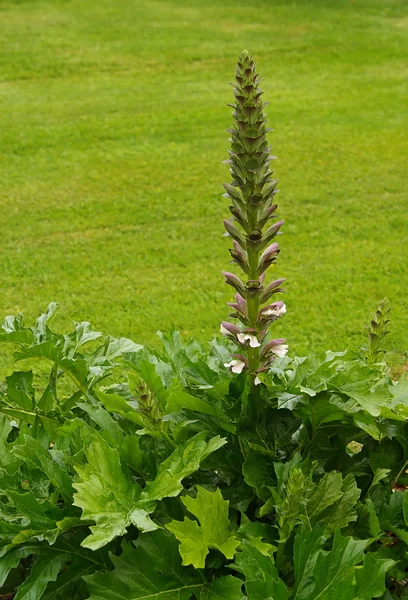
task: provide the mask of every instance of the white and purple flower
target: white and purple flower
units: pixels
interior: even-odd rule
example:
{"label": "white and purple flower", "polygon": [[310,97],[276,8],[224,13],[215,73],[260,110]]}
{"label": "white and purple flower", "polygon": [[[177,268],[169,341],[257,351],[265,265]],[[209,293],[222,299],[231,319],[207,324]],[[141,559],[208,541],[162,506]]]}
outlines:
{"label": "white and purple flower", "polygon": [[248,333],[241,332],[237,336],[238,341],[243,345],[247,345],[246,344],[248,341],[251,348],[255,348],[260,347],[260,343],[255,335]]}
{"label": "white and purple flower", "polygon": [[287,312],[285,303],[281,301],[277,301],[261,309],[259,313],[259,318],[263,319],[268,318],[277,318],[281,316]]}

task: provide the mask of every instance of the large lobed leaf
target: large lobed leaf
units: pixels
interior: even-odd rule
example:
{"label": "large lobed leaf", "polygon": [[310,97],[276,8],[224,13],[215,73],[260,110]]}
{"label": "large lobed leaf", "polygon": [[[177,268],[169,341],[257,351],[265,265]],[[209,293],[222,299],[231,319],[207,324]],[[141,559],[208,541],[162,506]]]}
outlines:
{"label": "large lobed leaf", "polygon": [[243,551],[238,554],[233,567],[245,576],[245,586],[246,594],[249,600],[263,600],[271,598],[274,600],[289,600],[289,591],[284,583],[280,578],[273,560],[270,556],[265,556],[254,546],[249,542],[244,540],[242,545]]}
{"label": "large lobed leaf", "polygon": [[178,552],[176,539],[161,530],[139,536],[134,546],[125,542],[122,546],[123,553],[118,557],[111,556],[116,569],[111,573],[98,573],[86,578],[90,595],[90,600],[190,600],[193,596],[199,600],[241,600],[243,596],[241,591],[242,581],[232,576],[224,576],[210,583],[206,579],[205,574],[201,571],[188,567],[182,567]]}
{"label": "large lobed leaf", "polygon": [[141,490],[139,486],[123,473],[118,451],[112,448],[102,437],[96,435],[85,451],[87,465],[76,465],[76,470],[79,476],[79,480],[73,484],[77,491],[74,496],[74,504],[82,509],[82,519],[95,521],[95,525],[91,527],[92,534],[81,544],[91,549],[99,548],[116,537],[126,533],[126,528],[132,523],[145,532],[156,528],[155,524],[150,520],[148,514],[154,510],[154,505],[139,510],[136,506],[140,496]]}
{"label": "large lobed leaf", "polygon": [[178,495],[183,488],[181,481],[197,470],[203,460],[226,442],[217,436],[206,443],[206,432],[202,432],[178,447],[160,466],[156,478],[143,489],[122,469],[119,452],[113,448],[100,436],[96,434],[93,440],[85,451],[87,465],[75,465],[80,479],[73,484],[77,491],[74,496],[74,504],[82,509],[82,519],[95,521],[95,525],[91,527],[92,534],[83,542],[83,546],[93,549],[99,548],[118,536],[124,535],[128,526],[133,524],[142,531],[152,531],[158,527],[149,516],[155,509],[157,500]]}
{"label": "large lobed leaf", "polygon": [[[326,539],[322,527],[308,532],[304,527],[298,533],[295,539],[294,552],[294,557],[296,584],[294,600],[352,600],[370,600],[374,597],[378,597],[385,592],[385,575],[388,569],[396,563],[391,559],[377,559],[374,554],[364,552],[371,540],[356,540],[351,537],[343,537],[338,529],[335,534],[331,551],[324,551],[322,547]],[[363,562],[362,566],[357,565]]]}
{"label": "large lobed leaf", "polygon": [[182,498],[183,503],[191,514],[197,518],[198,523],[186,517],[183,522],[174,520],[166,526],[169,531],[173,533],[180,542],[180,553],[183,559],[183,565],[191,564],[196,568],[204,568],[205,560],[210,548],[218,550],[228,559],[232,559],[240,542],[235,536],[230,533],[230,523],[228,514],[229,502],[223,499],[220,489],[212,493],[201,486],[197,486],[197,495],[195,499],[188,496]]}

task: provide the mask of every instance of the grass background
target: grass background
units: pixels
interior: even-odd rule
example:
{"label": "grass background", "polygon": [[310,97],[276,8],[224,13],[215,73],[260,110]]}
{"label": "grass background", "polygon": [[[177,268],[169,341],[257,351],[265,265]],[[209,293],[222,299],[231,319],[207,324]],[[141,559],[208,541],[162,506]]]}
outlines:
{"label": "grass background", "polygon": [[156,344],[155,330],[168,328],[170,323],[203,341],[210,339],[226,316],[232,289],[224,285],[220,271],[228,267],[228,252],[221,219],[229,214],[221,183],[230,179],[226,166],[221,164],[227,153],[231,94],[229,85],[238,53],[245,47],[254,54],[264,81],[273,148],[279,159],[273,163],[280,182],[280,217],[286,220],[278,265],[272,276],[286,276],[287,316],[275,327],[276,335],[287,337],[291,352],[300,354],[313,349],[340,349],[364,341],[364,324],[379,299],[387,294],[392,304],[393,332],[387,343],[397,358],[406,356],[408,343],[408,202],[406,194],[408,10],[404,0],[323,0],[317,1],[239,0],[97,0],[0,0],[0,102],[1,206],[0,315],[13,314],[21,309],[30,321],[52,300],[65,303],[59,327],[69,319],[88,320],[105,333],[130,337],[138,342]]}

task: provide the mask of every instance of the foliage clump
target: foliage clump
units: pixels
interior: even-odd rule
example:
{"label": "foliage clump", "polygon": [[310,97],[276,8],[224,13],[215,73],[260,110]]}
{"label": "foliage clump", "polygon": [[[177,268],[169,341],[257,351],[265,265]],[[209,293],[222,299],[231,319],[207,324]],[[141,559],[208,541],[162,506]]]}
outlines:
{"label": "foliage clump", "polygon": [[[176,331],[161,335],[162,350],[148,349],[123,338],[104,337],[87,323],[75,323],[72,331],[61,335],[51,327],[58,306],[52,303],[32,327],[25,324],[22,315],[6,317],[0,331],[0,341],[15,345],[15,359],[27,366],[9,375],[0,390],[0,593],[15,595],[15,600],[133,600],[149,598],[153,600],[390,600],[407,597],[408,557],[408,380],[392,381],[384,364],[382,341],[388,329],[389,307],[383,300],[369,327],[369,346],[362,356],[352,350],[289,358],[285,340],[268,338],[270,326],[285,312],[283,301],[266,304],[279,289],[282,279],[265,284],[265,270],[275,262],[279,248],[273,240],[283,222],[268,225],[276,210],[266,124],[253,57],[244,51],[237,66],[230,163],[233,181],[225,187],[234,220],[224,223],[233,243],[232,258],[245,274],[245,283],[233,273],[226,273],[226,281],[236,289],[233,317],[241,326],[226,322],[222,325],[223,338],[213,340],[207,349],[193,340],[183,341]],[[27,369],[38,358],[50,365],[47,381]]]}

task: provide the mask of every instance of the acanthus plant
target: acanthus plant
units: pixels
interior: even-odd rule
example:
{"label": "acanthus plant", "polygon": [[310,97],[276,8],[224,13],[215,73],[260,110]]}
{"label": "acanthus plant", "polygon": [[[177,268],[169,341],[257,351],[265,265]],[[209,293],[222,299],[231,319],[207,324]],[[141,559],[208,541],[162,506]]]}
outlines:
{"label": "acanthus plant", "polygon": [[221,333],[238,345],[239,351],[227,365],[235,373],[241,373],[244,369],[248,371],[255,385],[260,383],[259,373],[267,371],[276,356],[281,357],[287,353],[287,346],[283,338],[268,340],[268,327],[287,311],[285,304],[280,300],[267,304],[274,295],[282,291],[281,284],[286,280],[282,278],[265,284],[266,270],[275,263],[280,251],[278,243],[273,241],[280,232],[283,220],[275,221],[277,205],[274,198],[277,192],[277,180],[273,179],[270,163],[273,158],[267,138],[268,128],[261,91],[259,87],[260,79],[251,55],[245,50],[239,58],[235,75],[233,112],[234,126],[229,130],[231,146],[230,157],[225,162],[230,165],[232,183],[224,183],[225,195],[231,202],[230,211],[234,217],[223,220],[227,235],[233,239],[233,247],[230,251],[234,263],[240,267],[246,278],[245,282],[231,272],[223,272],[226,282],[236,290],[236,302],[228,304],[234,311],[230,316],[242,322],[242,329],[229,322],[221,323]]}
{"label": "acanthus plant", "polygon": [[[237,291],[232,314],[242,325],[224,322],[221,331],[228,339],[214,339],[207,351],[196,340],[183,341],[179,333],[160,334],[163,348],[155,351],[122,338],[103,337],[85,321],[66,334],[56,333],[51,326],[58,307],[54,302],[33,326],[26,326],[21,315],[7,317],[0,329],[0,341],[15,345],[15,361],[42,359],[42,369],[35,378],[26,365],[8,376],[0,389],[0,598],[20,600],[273,600],[396,600],[408,596],[408,378],[393,381],[384,360],[384,339],[388,331],[389,305],[383,300],[369,326],[368,349],[361,353],[351,350],[290,358],[284,340],[268,338],[268,327],[286,312],[284,303],[273,296],[281,289],[282,278],[266,284],[265,273],[279,254],[275,239],[283,222],[273,220],[276,209],[265,118],[253,59],[244,51],[237,64],[231,156],[232,184],[225,185],[234,219],[225,225],[234,242],[232,258],[243,269],[245,282],[230,272],[225,278]],[[49,377],[44,379],[44,360],[50,363]],[[231,339],[239,348],[231,359]]]}

